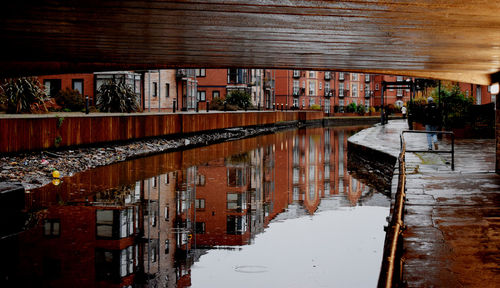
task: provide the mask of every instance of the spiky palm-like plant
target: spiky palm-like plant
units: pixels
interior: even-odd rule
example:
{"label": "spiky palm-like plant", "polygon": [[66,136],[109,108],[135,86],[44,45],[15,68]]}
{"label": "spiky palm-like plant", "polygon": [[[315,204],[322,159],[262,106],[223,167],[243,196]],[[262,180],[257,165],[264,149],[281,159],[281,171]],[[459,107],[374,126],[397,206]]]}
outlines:
{"label": "spiky palm-like plant", "polygon": [[28,113],[32,112],[33,104],[38,104],[42,110],[47,111],[44,104],[44,98],[46,98],[46,94],[38,80],[33,77],[21,77],[23,78],[7,79],[0,87],[0,98],[2,98],[2,102],[6,104],[8,113]]}
{"label": "spiky palm-like plant", "polygon": [[110,80],[100,86],[96,96],[97,100],[96,103],[96,107],[102,112],[129,112],[127,113],[138,111],[139,107],[138,102],[138,97],[130,86],[121,81]]}

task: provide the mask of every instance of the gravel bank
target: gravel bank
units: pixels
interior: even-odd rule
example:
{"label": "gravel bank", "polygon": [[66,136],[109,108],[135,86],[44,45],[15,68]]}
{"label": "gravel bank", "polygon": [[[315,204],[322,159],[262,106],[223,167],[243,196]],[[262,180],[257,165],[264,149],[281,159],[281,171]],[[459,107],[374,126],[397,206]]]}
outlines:
{"label": "gravel bank", "polygon": [[101,166],[158,153],[167,152],[226,141],[235,140],[274,132],[298,126],[294,125],[281,125],[277,126],[250,128],[233,128],[215,132],[211,132],[175,138],[160,138],[144,139],[131,142],[98,146],[51,151],[23,153],[0,157],[0,182],[13,182],[20,183],[27,189],[33,189],[47,184],[52,181],[52,170],[57,169],[62,176],[71,176],[76,173]]}

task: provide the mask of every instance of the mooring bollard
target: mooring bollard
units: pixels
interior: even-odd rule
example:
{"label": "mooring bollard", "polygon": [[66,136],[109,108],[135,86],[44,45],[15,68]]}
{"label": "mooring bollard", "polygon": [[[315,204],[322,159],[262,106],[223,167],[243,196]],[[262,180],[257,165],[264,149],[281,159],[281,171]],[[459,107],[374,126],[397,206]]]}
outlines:
{"label": "mooring bollard", "polygon": [[89,114],[89,97],[87,94],[85,97],[85,114]]}
{"label": "mooring bollard", "polygon": [[173,100],[173,104],[172,111],[174,114],[176,110],[176,100]]}
{"label": "mooring bollard", "polygon": [[208,114],[209,110],[209,106],[210,102],[208,100],[206,103],[206,111]]}

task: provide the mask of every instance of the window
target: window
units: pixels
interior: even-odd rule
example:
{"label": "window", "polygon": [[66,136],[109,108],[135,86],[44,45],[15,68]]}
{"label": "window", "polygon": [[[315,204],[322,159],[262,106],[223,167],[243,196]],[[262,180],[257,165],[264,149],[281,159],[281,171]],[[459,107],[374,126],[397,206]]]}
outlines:
{"label": "window", "polygon": [[151,180],[151,183],[152,187],[157,187],[156,181],[156,177],[153,177],[149,180]]}
{"label": "window", "polygon": [[206,101],[206,91],[198,91],[198,96],[197,98],[199,98],[196,100],[201,101]]}
{"label": "window", "polygon": [[309,78],[315,78],[315,72],[313,71],[309,71]]}
{"label": "window", "polygon": [[339,72],[339,80],[344,80],[344,72]]}
{"label": "window", "polygon": [[215,99],[220,98],[220,92],[218,91],[213,91],[212,94],[212,99]]}
{"label": "window", "polygon": [[351,94],[352,92],[351,96],[354,97],[358,97],[358,87],[357,83],[352,83],[352,89],[351,89],[352,91]]}
{"label": "window", "polygon": [[57,94],[61,89],[61,80],[59,79],[47,79],[49,80],[44,80],[44,85],[46,94],[50,97],[55,97]]}
{"label": "window", "polygon": [[396,79],[397,82],[402,82],[403,80],[403,76],[397,76]]}
{"label": "window", "polygon": [[304,81],[302,81],[302,86],[305,90],[306,86],[306,82]]}
{"label": "window", "polygon": [[157,97],[158,89],[158,84],[157,82],[153,82],[152,85],[152,95],[153,97]]}
{"label": "window", "polygon": [[297,98],[294,98],[293,101],[293,105],[294,107],[298,107],[299,103]]}
{"label": "window", "polygon": [[352,74],[351,79],[354,81],[358,81],[358,73],[352,73],[351,76]]}
{"label": "window", "polygon": [[[344,83],[339,83],[339,96],[342,97],[344,96]],[[342,106],[344,105],[339,105]]]}
{"label": "window", "polygon": [[315,88],[315,83],[314,81],[310,81],[309,84],[309,95],[311,96],[316,94],[315,92],[316,86]]}
{"label": "window", "polygon": [[199,77],[205,77],[206,75],[206,69],[196,69],[196,76]]}
{"label": "window", "polygon": [[329,92],[330,90],[330,83],[329,82],[325,82],[325,86],[324,84],[325,88],[324,86],[326,92]]}
{"label": "window", "polygon": [[294,94],[298,94],[299,92],[299,81],[297,80],[293,80],[293,92]]}
{"label": "window", "polygon": [[293,77],[300,77],[300,71],[298,70],[293,70]]}
{"label": "window", "polygon": [[319,82],[319,90],[322,90],[322,82]]}
{"label": "window", "polygon": [[312,97],[310,97],[309,105],[312,106],[310,105],[315,105],[315,99]]}
{"label": "window", "polygon": [[170,85],[171,84],[167,83],[165,85],[165,89],[166,93],[165,91],[166,98],[169,98],[170,96]]}
{"label": "window", "polygon": [[60,235],[60,220],[58,219],[45,219],[44,222],[44,226],[43,235],[47,237],[59,237]]}
{"label": "window", "polygon": [[82,96],[84,92],[83,87],[84,89],[83,83],[84,83],[83,79],[73,79],[72,82],[72,89],[78,91]]}
{"label": "window", "polygon": [[198,209],[205,209],[205,199],[195,199],[195,208]]}
{"label": "window", "polygon": [[377,83],[375,86],[375,90],[377,90],[378,92],[379,88],[379,84]]}

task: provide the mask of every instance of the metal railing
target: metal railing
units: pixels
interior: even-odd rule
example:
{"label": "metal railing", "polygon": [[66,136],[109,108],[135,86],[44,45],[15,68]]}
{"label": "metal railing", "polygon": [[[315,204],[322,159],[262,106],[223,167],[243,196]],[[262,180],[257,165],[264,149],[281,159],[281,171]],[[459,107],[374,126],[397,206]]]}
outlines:
{"label": "metal railing", "polygon": [[[386,229],[386,235],[383,259],[377,287],[393,287],[393,284],[402,282],[402,259],[400,254],[402,250],[402,238],[401,234],[404,229],[404,211],[406,184],[406,175],[405,171],[406,167],[405,162],[405,154],[406,144],[403,140],[401,152],[398,159],[399,163],[399,170],[398,187],[396,193],[392,217],[389,222],[389,226]],[[398,274],[394,275],[397,270]]]}
{"label": "metal railing", "polygon": [[403,150],[404,142],[405,142],[404,138],[404,134],[407,133],[429,134],[434,134],[451,135],[451,150],[406,150],[406,152],[415,152],[436,153],[451,153],[451,169],[454,170],[454,146],[455,136],[453,132],[449,131],[425,131],[409,130],[406,130],[402,131],[400,140],[401,142],[401,150]]}
{"label": "metal railing", "polygon": [[[452,153],[452,170],[454,170],[454,133],[449,131],[424,131],[404,130],[401,134],[401,151],[398,159],[399,163],[399,172],[398,185],[395,197],[394,207],[392,211],[392,217],[389,221],[389,225],[386,229],[386,235],[383,259],[377,287],[387,287],[400,286],[402,279],[403,257],[402,259],[403,242],[402,233],[406,227],[404,224],[404,212],[406,196],[406,165],[405,158],[406,152],[448,153]],[[450,151],[407,150],[404,135],[406,133],[419,133],[424,134],[431,133],[451,135],[452,142]]]}

